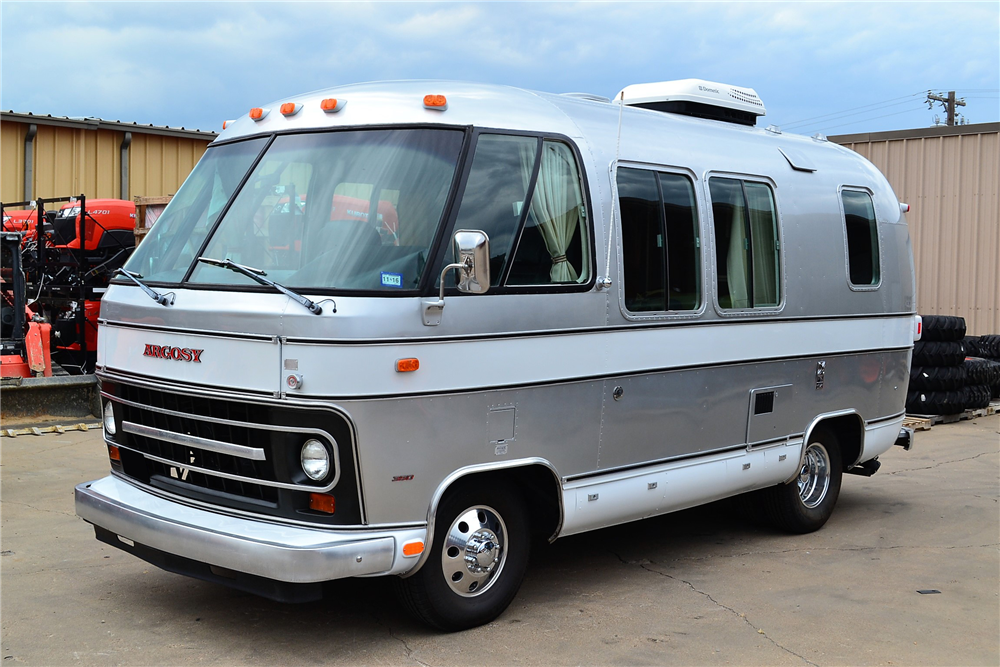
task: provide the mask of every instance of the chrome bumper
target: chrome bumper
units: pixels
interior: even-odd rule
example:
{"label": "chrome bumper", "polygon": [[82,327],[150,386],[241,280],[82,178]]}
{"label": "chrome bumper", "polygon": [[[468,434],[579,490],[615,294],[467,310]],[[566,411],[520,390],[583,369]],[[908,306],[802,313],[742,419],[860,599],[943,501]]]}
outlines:
{"label": "chrome bumper", "polygon": [[285,525],[231,516],[180,504],[147,492],[113,476],[78,485],[75,490],[76,513],[86,521],[146,547],[222,568],[288,583],[312,583],[357,576],[404,573],[414,567],[419,558],[402,556],[402,547],[405,542],[426,539],[426,528],[405,528],[392,530],[342,531]]}

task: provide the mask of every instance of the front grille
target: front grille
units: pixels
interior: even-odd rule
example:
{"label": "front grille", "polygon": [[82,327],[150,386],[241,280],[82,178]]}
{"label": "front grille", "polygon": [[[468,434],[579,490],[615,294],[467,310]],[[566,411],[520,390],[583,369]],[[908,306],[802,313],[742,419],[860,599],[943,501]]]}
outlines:
{"label": "front grille", "polygon": [[[204,502],[251,511],[313,521],[342,524],[362,517],[349,427],[343,417],[329,410],[286,407],[187,394],[104,380],[101,393],[114,402],[116,433],[112,442],[120,448],[121,473],[143,483]],[[331,474],[317,482],[306,477],[299,463],[299,452],[304,442],[312,437],[323,442],[331,453]],[[337,510],[334,516],[317,515],[309,510],[309,492],[336,492]]]}

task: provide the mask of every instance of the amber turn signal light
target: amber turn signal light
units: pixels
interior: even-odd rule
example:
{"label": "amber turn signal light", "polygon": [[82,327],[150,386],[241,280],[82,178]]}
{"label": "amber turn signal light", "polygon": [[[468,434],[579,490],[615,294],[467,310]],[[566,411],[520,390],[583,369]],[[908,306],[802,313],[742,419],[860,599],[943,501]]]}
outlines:
{"label": "amber turn signal light", "polygon": [[119,448],[114,445],[108,445],[109,453],[109,457],[112,461],[116,461],[121,462],[120,452]]}
{"label": "amber turn signal light", "polygon": [[407,358],[405,359],[400,359],[396,361],[396,372],[412,372],[419,369],[419,360],[416,358]]}
{"label": "amber turn signal light", "polygon": [[424,550],[424,542],[419,540],[404,543],[402,550],[404,556],[411,557],[421,554]]}
{"label": "amber turn signal light", "polygon": [[309,507],[313,510],[330,514],[335,514],[335,498],[332,494],[310,493]]}
{"label": "amber turn signal light", "polygon": [[443,95],[425,95],[423,101],[425,108],[442,111],[447,108],[447,98]]}

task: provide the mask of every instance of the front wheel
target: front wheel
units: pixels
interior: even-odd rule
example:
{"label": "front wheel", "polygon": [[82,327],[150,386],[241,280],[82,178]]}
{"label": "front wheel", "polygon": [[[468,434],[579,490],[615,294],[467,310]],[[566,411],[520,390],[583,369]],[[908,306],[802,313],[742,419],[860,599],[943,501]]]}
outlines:
{"label": "front wheel", "polygon": [[518,591],[526,569],[530,547],[530,535],[527,513],[519,493],[496,485],[466,484],[445,496],[437,512],[434,539],[427,560],[419,571],[408,578],[398,580],[397,591],[402,602],[412,613],[430,625],[445,631],[455,631],[475,627],[492,621],[506,609]]}
{"label": "front wheel", "polygon": [[830,517],[838,498],[842,480],[842,466],[839,443],[834,433],[823,431],[813,436],[806,447],[801,468],[797,477],[788,483],[761,490],[758,497],[764,517],[779,529],[794,533],[806,533],[816,531],[825,524]]}

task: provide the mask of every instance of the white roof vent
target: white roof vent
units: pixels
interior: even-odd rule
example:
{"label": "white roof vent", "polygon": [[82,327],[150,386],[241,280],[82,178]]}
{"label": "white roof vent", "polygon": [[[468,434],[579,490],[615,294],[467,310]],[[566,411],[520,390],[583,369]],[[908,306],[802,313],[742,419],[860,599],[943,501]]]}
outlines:
{"label": "white roof vent", "polygon": [[695,79],[629,85],[616,96],[616,100],[623,98],[625,105],[749,125],[754,125],[757,117],[765,115],[766,110],[761,100],[753,89]]}

